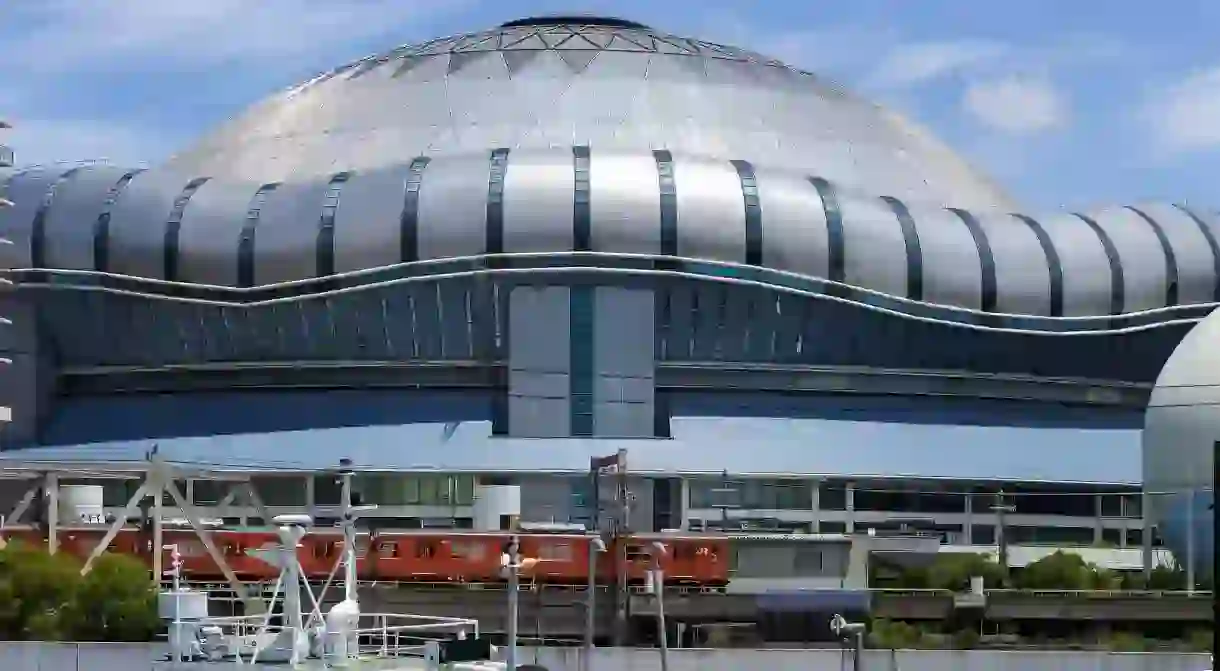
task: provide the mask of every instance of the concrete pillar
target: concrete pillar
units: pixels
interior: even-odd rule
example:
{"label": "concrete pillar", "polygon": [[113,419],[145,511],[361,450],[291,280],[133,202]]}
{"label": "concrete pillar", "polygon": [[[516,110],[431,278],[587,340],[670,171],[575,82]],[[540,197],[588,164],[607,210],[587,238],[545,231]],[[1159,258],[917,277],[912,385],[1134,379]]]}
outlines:
{"label": "concrete pillar", "polygon": [[812,522],[811,531],[814,533],[820,533],[820,515],[821,511],[820,500],[820,492],[822,484],[821,480],[813,479],[811,482],[811,506]]}
{"label": "concrete pillar", "polygon": [[687,478],[683,477],[678,479],[677,490],[677,499],[676,504],[679,516],[678,523],[678,528],[684,531],[688,531],[688,522],[690,505],[689,500],[689,482]]}
{"label": "concrete pillar", "polygon": [[855,532],[854,500],[855,482],[848,482],[845,488],[845,506],[846,532],[850,534]]}
{"label": "concrete pillar", "polygon": [[1149,522],[1149,514],[1151,499],[1148,493],[1146,491],[1141,492],[1142,514],[1142,528],[1141,543],[1145,580],[1150,578],[1153,565],[1153,550],[1152,546],[1153,530]]}
{"label": "concrete pillar", "polygon": [[1103,509],[1103,494],[1094,494],[1094,545],[1101,545],[1104,540],[1104,534],[1103,532],[1104,526],[1102,513]]}
{"label": "concrete pillar", "polygon": [[969,545],[974,545],[973,534],[973,528],[974,524],[973,515],[973,494],[968,492],[964,495],[964,507],[963,511],[964,517],[964,522],[962,531],[964,544]]}

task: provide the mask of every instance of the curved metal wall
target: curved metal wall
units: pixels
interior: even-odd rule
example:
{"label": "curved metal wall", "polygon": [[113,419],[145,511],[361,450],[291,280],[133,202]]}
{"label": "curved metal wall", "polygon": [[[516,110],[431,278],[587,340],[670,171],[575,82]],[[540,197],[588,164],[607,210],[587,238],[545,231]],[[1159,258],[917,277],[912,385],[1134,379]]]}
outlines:
{"label": "curved metal wall", "polygon": [[[71,367],[107,365],[150,366],[205,362],[336,361],[502,361],[498,335],[506,330],[504,302],[511,279],[459,278],[370,288],[336,295],[257,307],[222,307],[89,291],[44,291],[37,296],[44,339],[57,351],[61,365]],[[970,329],[880,312],[848,303],[802,297],[765,288],[690,279],[637,282],[633,285],[657,287],[656,352],[660,361],[781,363],[1031,374],[1036,376],[1151,381],[1188,326],[1184,324],[1121,334],[1068,337]],[[520,282],[538,281],[522,275]]]}
{"label": "curved metal wall", "polygon": [[[1214,247],[1220,215],[1162,204],[1036,216],[937,208],[843,190],[827,180],[735,161],[718,161],[657,150],[653,155],[605,152],[579,147],[426,157],[370,172],[337,171],[325,176],[277,182],[241,182],[153,170],[136,173],[103,166],[40,170],[13,176],[5,190],[18,206],[0,212],[0,225],[18,244],[16,280],[41,270],[104,271],[137,278],[252,288],[395,265],[501,253],[564,254],[579,252],[646,254],[780,271],[790,282],[804,279],[849,285],[834,291],[883,294],[903,304],[898,310],[919,313],[923,306],[964,310],[962,322],[996,324],[989,314],[1066,318],[1117,316],[1215,301],[1220,290],[1220,247]],[[173,296],[181,290],[163,284],[142,290]],[[323,281],[297,293],[322,290],[331,285]]]}

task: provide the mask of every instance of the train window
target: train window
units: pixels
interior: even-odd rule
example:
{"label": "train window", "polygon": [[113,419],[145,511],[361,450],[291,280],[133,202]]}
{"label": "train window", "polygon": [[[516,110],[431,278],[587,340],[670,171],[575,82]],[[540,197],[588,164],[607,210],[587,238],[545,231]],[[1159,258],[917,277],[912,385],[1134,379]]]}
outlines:
{"label": "train window", "polygon": [[180,541],[176,544],[180,555],[185,558],[190,557],[201,557],[206,555],[206,549],[201,541],[193,540]]}
{"label": "train window", "polygon": [[651,558],[650,554],[647,552],[643,546],[636,544],[629,544],[626,549],[626,557],[628,561],[638,562],[641,561],[649,561]]}
{"label": "train window", "polygon": [[481,560],[485,555],[485,549],[483,545],[477,542],[463,541],[455,541],[450,543],[450,551],[453,558],[472,560]]}
{"label": "train window", "polygon": [[322,542],[314,545],[313,548],[313,556],[318,559],[328,559],[334,557],[338,552],[338,543],[332,542]]}
{"label": "train window", "polygon": [[432,559],[436,557],[437,553],[437,549],[435,544],[430,542],[425,542],[419,544],[416,548],[416,557],[420,559]]}
{"label": "train window", "polygon": [[545,543],[539,548],[538,557],[539,561],[572,561],[574,557],[572,546],[566,543],[558,544]]}
{"label": "train window", "polygon": [[398,544],[394,541],[383,541],[378,544],[378,552],[381,557],[398,557]]}

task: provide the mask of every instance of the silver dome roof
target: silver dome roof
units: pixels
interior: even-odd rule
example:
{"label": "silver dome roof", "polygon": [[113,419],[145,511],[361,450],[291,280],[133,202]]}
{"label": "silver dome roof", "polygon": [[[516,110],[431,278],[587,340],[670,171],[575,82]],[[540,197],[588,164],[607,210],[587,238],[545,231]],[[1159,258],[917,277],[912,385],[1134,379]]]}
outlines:
{"label": "silver dome roof", "polygon": [[587,145],[600,152],[662,149],[704,159],[747,159],[760,168],[819,175],[850,191],[893,196],[907,201],[971,208],[1013,207],[1009,197],[940,142],[891,111],[843,92],[815,75],[749,51],[659,32],[632,22],[597,18],[547,17],[511,22],[495,29],[404,46],[348,64],[271,97],[171,160],[166,167],[185,175],[224,174],[236,179],[267,181],[389,166],[417,156],[483,153],[493,146],[524,150]]}
{"label": "silver dome roof", "polygon": [[287,291],[298,297],[324,291],[340,276],[357,285],[385,276],[439,277],[454,272],[501,272],[510,260],[521,273],[560,263],[613,275],[673,268],[701,277],[755,282],[815,297],[845,300],[885,311],[977,327],[1046,332],[1114,331],[1195,320],[1220,301],[1220,213],[1162,203],[1032,215],[992,210],[1007,200],[947,150],[891,113],[831,88],[814,76],[750,52],[662,34],[627,22],[586,18],[582,24],[533,21],[399,49],[342,67],[269,99],[167,164],[143,172],[100,164],[0,171],[0,194],[17,205],[0,211],[0,229],[12,242],[6,274],[26,286],[45,284],[47,270],[60,271],[53,285],[119,283],[128,291],[179,296],[188,284],[210,285],[209,297],[246,304]]}

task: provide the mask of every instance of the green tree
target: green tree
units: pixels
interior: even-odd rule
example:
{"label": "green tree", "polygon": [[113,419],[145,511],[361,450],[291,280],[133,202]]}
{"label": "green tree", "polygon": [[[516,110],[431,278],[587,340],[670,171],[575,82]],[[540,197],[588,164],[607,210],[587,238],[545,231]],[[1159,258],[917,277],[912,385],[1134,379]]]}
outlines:
{"label": "green tree", "polygon": [[964,592],[969,590],[971,577],[983,577],[985,589],[998,589],[1004,587],[1005,575],[1003,570],[996,561],[985,555],[976,553],[956,553],[939,555],[927,571],[927,588],[950,590],[956,592]]}
{"label": "green tree", "polygon": [[870,647],[881,649],[918,649],[924,644],[924,634],[922,630],[915,626],[905,622],[882,619],[878,619],[873,621],[867,636],[867,642]]}
{"label": "green tree", "polygon": [[157,610],[157,592],[149,580],[148,570],[139,560],[125,555],[107,553],[102,555],[93,565],[90,573],[82,579],[74,600],[65,608],[65,626],[75,641],[110,641],[139,642],[151,640],[161,626]]}
{"label": "green tree", "polygon": [[94,563],[92,571],[84,578],[80,577],[81,561],[66,553],[48,554],[45,548],[12,543],[0,551],[0,636],[12,640],[148,641],[159,630],[156,597],[147,569],[136,559],[121,555],[104,554]]}
{"label": "green tree", "polygon": [[1101,641],[1103,645],[1110,650],[1116,652],[1146,652],[1150,647],[1150,641],[1145,637],[1137,633],[1131,632],[1120,631],[1112,633],[1107,639]]}
{"label": "green tree", "polygon": [[1015,581],[1018,588],[1036,590],[1078,590],[1097,589],[1101,577],[1094,566],[1075,553],[1057,551],[1025,566],[1016,576]]}
{"label": "green tree", "polygon": [[970,579],[975,576],[983,576],[986,589],[995,589],[1004,587],[1005,575],[998,563],[986,555],[977,553],[948,553],[938,555],[929,565],[903,568],[880,561],[873,561],[873,574],[869,584],[875,587],[886,587],[902,589],[939,589],[963,592],[970,589]]}
{"label": "green tree", "polygon": [[65,638],[62,623],[65,608],[74,600],[80,584],[79,564],[72,556],[62,553],[50,555],[44,549],[13,542],[0,551],[0,604],[0,628],[9,640],[61,640]]}
{"label": "green tree", "polygon": [[1175,564],[1170,565],[1158,565],[1150,571],[1146,584],[1146,589],[1166,591],[1184,590],[1187,586],[1187,574],[1185,570]]}

